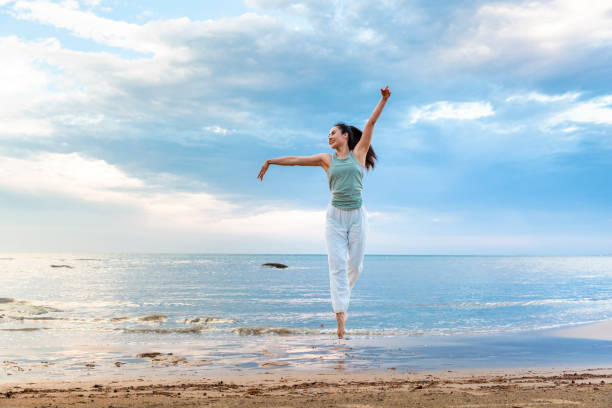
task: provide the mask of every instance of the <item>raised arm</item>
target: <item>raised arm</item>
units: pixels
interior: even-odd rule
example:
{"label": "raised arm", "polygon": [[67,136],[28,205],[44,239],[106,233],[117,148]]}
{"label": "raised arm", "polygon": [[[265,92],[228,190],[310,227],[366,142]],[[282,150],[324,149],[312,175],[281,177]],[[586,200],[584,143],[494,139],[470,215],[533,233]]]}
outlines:
{"label": "raised arm", "polygon": [[371,115],[366,124],[363,130],[362,136],[360,140],[357,144],[354,149],[356,151],[355,153],[364,157],[369,149],[371,142],[373,131],[374,126],[380,115],[385,105],[387,100],[391,94],[387,85],[385,88],[380,90],[381,92],[381,98]]}
{"label": "raised arm", "polygon": [[326,171],[329,166],[329,154],[321,153],[310,156],[286,156],[278,158],[269,159],[265,161],[257,177],[263,182],[263,177],[267,170],[269,165],[272,164],[288,166],[293,166],[297,165],[302,166],[322,166]]}

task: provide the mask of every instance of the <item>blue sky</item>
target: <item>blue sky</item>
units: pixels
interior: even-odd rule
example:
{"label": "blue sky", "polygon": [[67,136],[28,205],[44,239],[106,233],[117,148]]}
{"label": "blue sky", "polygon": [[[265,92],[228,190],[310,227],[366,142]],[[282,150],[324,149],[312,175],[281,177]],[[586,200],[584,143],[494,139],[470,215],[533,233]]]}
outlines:
{"label": "blue sky", "polygon": [[325,173],[321,168],[272,166],[261,183],[256,177],[265,158],[328,152],[327,133],[334,122],[343,121],[362,127],[379,98],[379,89],[388,83],[393,94],[375,129],[372,144],[380,159],[364,180],[364,202],[369,214],[368,254],[542,254],[553,255],[610,254],[612,250],[612,86],[612,6],[609,1],[545,1],[328,1],[250,0],[218,2],[184,1],[179,2],[106,0],[26,1],[0,0],[0,169],[1,247],[6,251],[325,253],[324,212],[330,198]]}

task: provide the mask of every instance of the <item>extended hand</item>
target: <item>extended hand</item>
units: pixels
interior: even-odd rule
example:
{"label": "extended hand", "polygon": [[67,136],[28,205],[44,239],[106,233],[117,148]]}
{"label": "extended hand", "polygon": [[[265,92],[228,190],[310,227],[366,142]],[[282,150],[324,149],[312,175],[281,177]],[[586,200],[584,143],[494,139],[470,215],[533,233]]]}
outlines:
{"label": "extended hand", "polygon": [[269,166],[269,164],[267,160],[266,160],[259,173],[257,177],[258,178],[262,181],[263,181],[263,177],[267,170]]}
{"label": "extended hand", "polygon": [[387,99],[390,97],[391,93],[389,90],[388,84],[383,90],[381,87],[381,94],[382,98],[386,100]]}

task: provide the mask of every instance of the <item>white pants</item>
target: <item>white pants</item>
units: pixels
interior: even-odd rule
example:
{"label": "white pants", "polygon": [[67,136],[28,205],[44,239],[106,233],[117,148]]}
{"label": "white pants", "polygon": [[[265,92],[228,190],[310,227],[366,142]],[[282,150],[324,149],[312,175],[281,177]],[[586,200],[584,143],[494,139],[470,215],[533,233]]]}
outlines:
{"label": "white pants", "polygon": [[346,312],[348,309],[352,287],[362,270],[365,247],[366,234],[368,229],[366,209],[363,205],[357,209],[343,210],[329,204],[326,214],[326,240],[327,244],[332,308],[335,313]]}

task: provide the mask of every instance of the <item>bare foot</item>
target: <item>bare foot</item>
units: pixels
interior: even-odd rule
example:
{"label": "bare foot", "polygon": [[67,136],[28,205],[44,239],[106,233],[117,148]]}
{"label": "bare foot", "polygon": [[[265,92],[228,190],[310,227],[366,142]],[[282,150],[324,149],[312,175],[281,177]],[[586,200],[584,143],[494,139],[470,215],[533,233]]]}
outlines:
{"label": "bare foot", "polygon": [[344,323],[346,320],[346,313],[344,312],[339,312],[341,313],[336,313],[338,328],[337,330],[338,338],[341,339],[344,337],[345,332]]}

